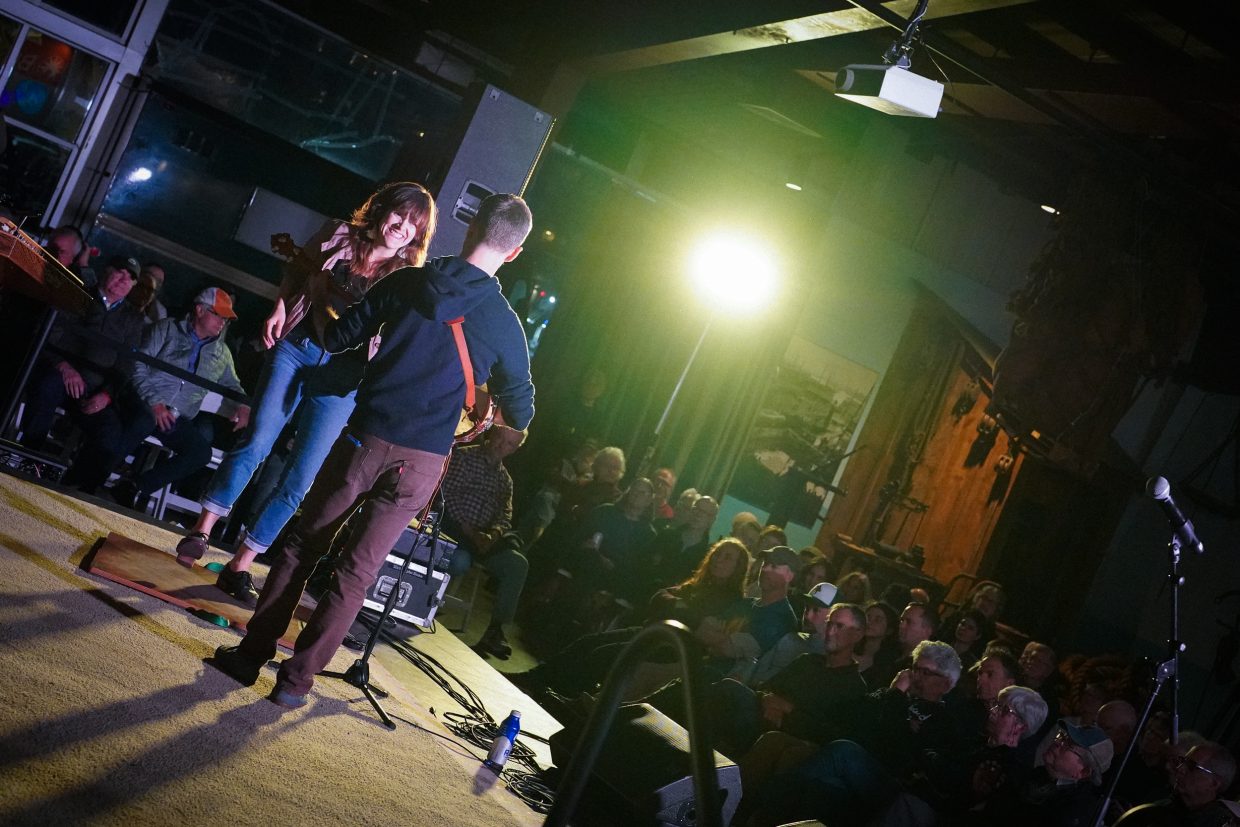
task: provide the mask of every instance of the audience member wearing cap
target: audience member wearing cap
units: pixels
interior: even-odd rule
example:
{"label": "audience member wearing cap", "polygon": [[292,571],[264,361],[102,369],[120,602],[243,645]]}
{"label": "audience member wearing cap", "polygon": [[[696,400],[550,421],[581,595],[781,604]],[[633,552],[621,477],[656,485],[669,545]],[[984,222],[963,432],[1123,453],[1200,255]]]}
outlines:
{"label": "audience member wearing cap", "polygon": [[120,378],[116,373],[117,352],[89,334],[97,334],[116,341],[125,349],[137,346],[141,339],[144,322],[142,315],[124,301],[134,286],[139,267],[132,258],[114,257],[104,269],[101,283],[90,289],[93,299],[83,317],[67,313],[58,314],[27,386],[27,405],[22,424],[22,443],[35,450],[44,450],[57,407],[62,407],[79,426],[83,417],[96,413],[108,404],[107,388],[115,386]]}
{"label": "audience member wearing cap", "polygon": [[[843,703],[860,698],[867,689],[857,670],[852,651],[865,632],[865,613],[860,607],[848,604],[806,610],[821,613],[822,618],[811,633],[816,642],[811,651],[801,651],[778,670],[750,683],[728,676],[707,689],[707,709],[719,751],[737,760],[743,759],[763,732],[778,730],[796,738],[806,739],[824,729],[823,718],[834,716]],[[781,640],[778,646],[795,634]]]}
{"label": "audience member wearing cap", "polygon": [[1060,718],[1056,727],[1054,741],[1043,757],[1045,763],[1035,771],[1021,792],[991,798],[984,810],[986,823],[1017,825],[1021,827],[1071,827],[1092,825],[1102,801],[1101,786],[1103,776],[1110,766],[1113,756],[1113,746],[1103,730],[1095,726],[1079,726]]}
{"label": "audience member wearing cap", "polygon": [[[112,402],[92,417],[86,444],[64,480],[91,493],[103,485],[113,470],[151,434],[156,434],[163,445],[174,453],[114,490],[114,497],[125,506],[144,506],[151,493],[200,469],[210,461],[216,418],[197,416],[208,389],[137,359],[131,364],[129,378]],[[236,317],[229,294],[214,286],[199,293],[187,317],[180,319],[166,319],[146,327],[138,352],[236,392],[244,393],[236,374],[232,355],[221,336],[228,321]],[[240,404],[228,415],[234,430],[246,427],[250,408]]]}
{"label": "audience member wearing cap", "polygon": [[[756,686],[768,680],[783,669],[801,654],[809,652],[821,654],[824,650],[826,628],[829,611],[836,594],[836,589],[833,584],[824,582],[816,584],[806,595],[801,595],[801,627],[799,631],[790,632],[782,637],[776,644],[759,658],[753,673],[744,682],[752,686]],[[790,604],[794,595],[789,595]]]}
{"label": "audience member wearing cap", "polygon": [[1173,793],[1169,799],[1136,807],[1129,811],[1116,823],[1117,827],[1217,827],[1234,824],[1240,817],[1240,807],[1222,798],[1235,781],[1237,769],[1236,759],[1226,747],[1214,742],[1207,741],[1194,746],[1183,756],[1172,758],[1169,768]]}
{"label": "audience member wearing cap", "polygon": [[[761,590],[758,580],[761,566],[761,558],[764,553],[773,548],[779,546],[786,547],[788,540],[783,528],[769,525],[760,530],[756,544],[756,550],[749,574],[745,592],[747,597],[759,597]],[[738,520],[742,515],[737,515]]]}
{"label": "audience member wearing cap", "polygon": [[795,584],[790,595],[790,601],[798,615],[802,613],[806,607],[808,592],[817,584],[825,582],[833,582],[832,568],[827,559],[811,546],[798,551],[802,564]]}

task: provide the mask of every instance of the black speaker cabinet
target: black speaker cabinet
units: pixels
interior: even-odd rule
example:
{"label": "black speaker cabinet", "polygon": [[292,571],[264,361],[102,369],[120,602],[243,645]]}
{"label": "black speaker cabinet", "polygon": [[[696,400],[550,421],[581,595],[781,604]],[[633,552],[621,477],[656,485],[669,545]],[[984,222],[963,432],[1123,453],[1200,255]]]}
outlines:
{"label": "black speaker cabinet", "polygon": [[[648,704],[621,706],[606,738],[581,802],[576,823],[596,825],[649,825],[661,827],[694,827],[697,823],[687,730]],[[716,751],[714,761],[722,805],[722,823],[729,824],[739,803],[741,792],[739,767]],[[584,725],[568,726],[549,739],[555,765],[563,768],[578,745]]]}
{"label": "black speaker cabinet", "polygon": [[439,212],[438,226],[429,249],[430,257],[460,254],[466,230],[483,199],[494,193],[522,194],[550,135],[554,120],[550,115],[491,85],[476,87],[464,126],[455,154],[438,184],[436,202]]}

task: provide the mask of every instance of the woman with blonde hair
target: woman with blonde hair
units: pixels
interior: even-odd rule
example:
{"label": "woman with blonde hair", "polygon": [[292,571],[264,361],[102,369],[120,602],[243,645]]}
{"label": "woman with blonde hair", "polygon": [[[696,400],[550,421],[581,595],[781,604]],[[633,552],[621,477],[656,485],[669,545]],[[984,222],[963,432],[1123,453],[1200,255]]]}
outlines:
{"label": "woman with blonde hair", "polygon": [[421,184],[399,181],[382,186],[345,221],[328,221],[287,265],[273,309],[263,327],[262,342],[270,349],[254,397],[253,414],[243,441],[226,455],[205,494],[197,523],[175,549],[178,563],[191,567],[207,551],[209,534],[218,520],[227,515],[287,424],[293,420],[296,430],[290,455],[275,487],[256,509],[256,515],[232,560],[220,573],[216,584],[228,595],[252,606],[258,598],[248,569],[254,558],[266,550],[293,515],[354,408],[355,393],[368,357],[365,348],[332,355],[321,346],[325,323],[362,298],[371,287],[399,268],[422,266],[438,218],[433,197]]}

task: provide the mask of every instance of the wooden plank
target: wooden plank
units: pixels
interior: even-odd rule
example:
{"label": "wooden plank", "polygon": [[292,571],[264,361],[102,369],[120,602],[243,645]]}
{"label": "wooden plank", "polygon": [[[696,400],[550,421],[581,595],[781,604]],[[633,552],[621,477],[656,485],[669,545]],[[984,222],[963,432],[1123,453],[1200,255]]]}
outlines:
{"label": "wooden plank", "polygon": [[[88,572],[192,611],[204,611],[224,618],[235,628],[244,631],[252,613],[251,609],[223,592],[215,584],[217,575],[201,566],[189,568],[179,565],[171,551],[156,549],[112,531],[85,564]],[[303,603],[298,608],[288,630],[278,643],[289,650],[314,608]]]}

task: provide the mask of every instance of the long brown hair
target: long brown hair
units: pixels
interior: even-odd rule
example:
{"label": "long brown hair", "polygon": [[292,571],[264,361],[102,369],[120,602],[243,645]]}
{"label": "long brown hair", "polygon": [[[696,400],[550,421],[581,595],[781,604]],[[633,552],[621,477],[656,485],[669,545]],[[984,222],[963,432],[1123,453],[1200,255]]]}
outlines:
{"label": "long brown hair", "polygon": [[[437,209],[433,198],[426,188],[416,182],[396,182],[383,185],[354,211],[349,220],[352,250],[353,272],[357,275],[373,278],[386,276],[397,268],[408,266],[420,266],[425,262],[427,250],[437,224]],[[369,256],[376,245],[373,238],[389,215],[395,211],[415,226],[414,240],[393,258],[377,263],[369,263]]]}
{"label": "long brown hair", "polygon": [[[749,558],[748,550],[743,543],[732,537],[725,537],[712,545],[694,573],[680,585],[696,588],[706,588],[724,593],[732,593],[738,598],[743,597],[743,587],[748,568]],[[720,581],[712,579],[710,572],[714,557],[731,548],[736,548],[740,554],[733,571],[726,580]]]}

